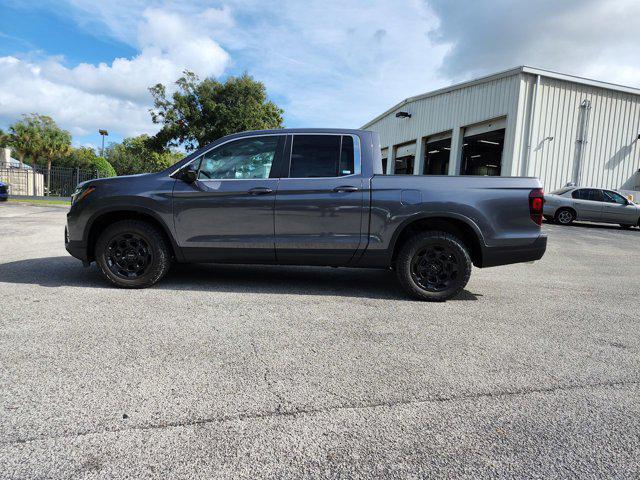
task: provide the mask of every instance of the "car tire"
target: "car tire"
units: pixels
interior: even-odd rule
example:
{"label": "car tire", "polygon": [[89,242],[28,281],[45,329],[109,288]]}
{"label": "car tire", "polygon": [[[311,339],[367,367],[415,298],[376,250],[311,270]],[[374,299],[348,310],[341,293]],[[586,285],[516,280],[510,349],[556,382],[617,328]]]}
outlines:
{"label": "car tire", "polygon": [[454,235],[439,231],[431,231],[413,236],[401,247],[396,258],[395,267],[397,277],[400,284],[407,293],[416,299],[430,301],[444,301],[458,294],[466,285],[470,277],[472,266],[472,262],[464,243]]}
{"label": "car tire", "polygon": [[108,226],[100,235],[95,245],[95,259],[103,275],[114,285],[124,288],[143,288],[151,286],[160,280],[169,271],[171,260],[169,249],[161,232],[154,226],[146,222],[137,220],[123,220]]}
{"label": "car tire", "polygon": [[557,211],[555,215],[555,222],[564,225],[570,225],[575,219],[575,213],[570,209],[566,208],[562,208]]}

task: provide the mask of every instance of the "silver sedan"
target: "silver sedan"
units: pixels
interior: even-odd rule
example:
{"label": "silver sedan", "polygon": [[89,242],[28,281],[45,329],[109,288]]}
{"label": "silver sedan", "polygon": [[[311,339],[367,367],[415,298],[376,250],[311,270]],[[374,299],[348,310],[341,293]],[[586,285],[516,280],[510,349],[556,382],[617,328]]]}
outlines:
{"label": "silver sedan", "polygon": [[545,195],[545,202],[543,211],[545,219],[565,225],[571,224],[575,220],[619,224],[624,228],[629,228],[633,226],[640,226],[640,206],[629,200],[619,193],[613,190],[583,187],[566,187]]}

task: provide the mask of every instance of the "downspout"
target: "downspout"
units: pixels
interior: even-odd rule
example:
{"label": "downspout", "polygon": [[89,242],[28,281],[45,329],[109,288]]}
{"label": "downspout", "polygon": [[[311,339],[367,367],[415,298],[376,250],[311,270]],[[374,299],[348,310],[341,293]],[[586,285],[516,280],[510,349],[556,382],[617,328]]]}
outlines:
{"label": "downspout", "polygon": [[579,106],[582,111],[579,136],[577,141],[579,150],[577,158],[577,164],[575,168],[574,181],[577,186],[581,185],[582,179],[584,156],[585,149],[588,142],[589,115],[591,108],[591,101],[588,99],[584,99]]}
{"label": "downspout", "polygon": [[530,111],[529,124],[527,139],[528,143],[525,161],[522,170],[522,176],[529,176],[529,170],[531,159],[532,144],[533,128],[535,116],[535,112],[537,104],[537,99],[541,76],[538,74],[536,77],[536,82],[534,88],[532,103]]}

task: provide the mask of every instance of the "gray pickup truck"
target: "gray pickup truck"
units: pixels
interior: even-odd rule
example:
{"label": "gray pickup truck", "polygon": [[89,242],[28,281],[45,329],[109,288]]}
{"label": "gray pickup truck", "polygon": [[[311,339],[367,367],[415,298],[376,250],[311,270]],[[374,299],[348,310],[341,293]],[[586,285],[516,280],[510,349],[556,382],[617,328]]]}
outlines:
{"label": "gray pickup truck", "polygon": [[544,197],[538,178],[451,176],[383,176],[378,134],[370,131],[334,129],[291,129],[248,132],[227,136],[196,151],[168,169],[158,173],[93,180],[78,185],[67,218],[65,241],[67,250],[86,265],[95,260],[105,277],[117,286],[135,288],[151,286],[166,274],[172,261],[181,263],[202,262],[325,266],[394,269],[401,285],[411,296],[424,300],[446,300],[460,291],[469,280],[472,265],[481,268],[540,259],[545,252],[547,239],[540,231]]}

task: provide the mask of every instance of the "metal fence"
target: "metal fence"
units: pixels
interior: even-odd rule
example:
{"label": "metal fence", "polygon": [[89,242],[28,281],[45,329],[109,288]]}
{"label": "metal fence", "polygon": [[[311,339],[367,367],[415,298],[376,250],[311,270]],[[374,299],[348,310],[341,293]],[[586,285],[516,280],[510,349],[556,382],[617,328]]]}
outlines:
{"label": "metal fence", "polygon": [[44,196],[67,197],[71,196],[77,184],[84,181],[101,177],[100,172],[96,170],[83,170],[78,168],[56,167],[52,167],[49,172],[46,167],[37,166],[30,169],[18,168],[0,168],[0,181],[9,185],[9,196]]}

